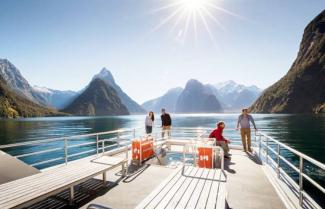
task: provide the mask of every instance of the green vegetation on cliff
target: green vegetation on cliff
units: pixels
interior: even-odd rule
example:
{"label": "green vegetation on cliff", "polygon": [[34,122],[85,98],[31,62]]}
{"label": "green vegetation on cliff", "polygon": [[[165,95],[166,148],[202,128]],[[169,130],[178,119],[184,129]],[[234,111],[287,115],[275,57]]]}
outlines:
{"label": "green vegetation on cliff", "polygon": [[60,113],[52,109],[47,108],[37,104],[31,101],[22,95],[20,95],[14,91],[10,89],[10,88],[6,83],[4,79],[0,76],[0,117],[2,118],[6,118],[29,117],[52,116],[56,116],[65,115],[62,113]]}

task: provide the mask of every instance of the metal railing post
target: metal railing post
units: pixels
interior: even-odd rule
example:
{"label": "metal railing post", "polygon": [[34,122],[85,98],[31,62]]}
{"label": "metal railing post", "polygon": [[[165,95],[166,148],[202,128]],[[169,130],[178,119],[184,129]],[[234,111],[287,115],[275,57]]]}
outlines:
{"label": "metal railing post", "polygon": [[117,135],[117,141],[118,149],[120,146],[120,141],[119,143],[120,137],[120,132],[118,130]]}
{"label": "metal railing post", "polygon": [[279,179],[280,177],[280,144],[277,144],[277,175]]}
{"label": "metal railing post", "polygon": [[268,137],[266,137],[266,162],[268,165],[268,152],[269,142]]}
{"label": "metal railing post", "polygon": [[67,139],[64,139],[64,153],[65,157],[64,155],[65,161],[66,166],[68,162],[68,144]]}
{"label": "metal railing post", "polygon": [[261,135],[259,132],[259,157],[261,160],[261,147],[262,149],[261,144],[262,146],[261,141]]}
{"label": "metal railing post", "polygon": [[99,138],[97,133],[96,136],[96,152],[98,156],[99,152],[99,143],[98,145],[99,141]]}
{"label": "metal railing post", "polygon": [[303,157],[301,155],[299,158],[299,202],[300,206],[303,206],[303,163],[304,165],[303,161]]}
{"label": "metal railing post", "polygon": [[135,132],[136,132],[134,128],[133,130],[133,139],[135,139],[135,134],[136,136]]}
{"label": "metal railing post", "polygon": [[102,153],[106,152],[105,151],[105,146],[104,148],[105,144],[104,146],[104,140],[102,140]]}

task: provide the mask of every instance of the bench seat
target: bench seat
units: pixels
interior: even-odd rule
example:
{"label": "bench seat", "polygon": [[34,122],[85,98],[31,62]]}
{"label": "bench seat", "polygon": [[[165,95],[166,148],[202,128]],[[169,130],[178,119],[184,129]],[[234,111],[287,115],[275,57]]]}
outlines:
{"label": "bench seat", "polygon": [[102,156],[97,158],[86,158],[70,162],[66,165],[57,166],[57,167],[45,170],[40,173],[0,185],[0,209],[18,208],[22,208],[33,204],[48,197],[70,188],[70,197],[72,202],[74,195],[73,186],[77,185],[85,181],[98,175],[103,174],[104,181],[106,176],[106,171],[114,168],[120,165],[124,169],[127,162],[126,158],[106,156]]}

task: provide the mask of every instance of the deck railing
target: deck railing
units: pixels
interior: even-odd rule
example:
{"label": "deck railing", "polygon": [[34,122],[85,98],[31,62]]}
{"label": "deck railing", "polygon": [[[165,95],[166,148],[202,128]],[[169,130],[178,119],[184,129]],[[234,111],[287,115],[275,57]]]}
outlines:
{"label": "deck railing", "polygon": [[[258,154],[260,159],[264,160],[267,165],[271,165],[275,170],[277,174],[278,179],[281,179],[281,176],[284,176],[287,180],[289,179],[291,184],[297,187],[298,192],[299,204],[302,207],[307,206],[303,204],[307,204],[312,207],[321,208],[317,202],[305,191],[304,182],[306,180],[314,187],[320,191],[325,196],[325,191],[324,187],[314,180],[313,180],[311,176],[305,172],[304,166],[307,161],[310,165],[320,169],[324,174],[325,170],[325,165],[322,163],[286,145],[262,132],[257,132],[255,135],[255,140],[258,145]],[[288,151],[297,156],[299,164],[295,165],[287,159],[281,154],[284,150]],[[295,180],[293,176],[296,175],[288,175],[281,165],[281,162],[288,166],[295,172],[298,174],[298,184]],[[307,202],[303,200],[306,198]]]}
{"label": "deck railing", "polygon": [[[66,164],[70,161],[91,155],[92,154],[97,154],[106,152],[107,150],[111,150],[119,148],[125,148],[131,144],[131,139],[136,137],[136,134],[141,128],[135,128],[133,129],[120,129],[112,131],[103,132],[88,134],[54,138],[52,139],[38,140],[5,145],[0,145],[0,150],[4,151],[34,167],[39,168],[44,168],[55,165],[64,163]],[[31,157],[35,159],[33,161],[25,159]],[[20,151],[16,150],[20,149]]]}
{"label": "deck railing", "polygon": [[[0,149],[23,161],[32,166],[39,168],[44,168],[60,164],[66,164],[73,160],[93,155],[104,153],[108,151],[124,151],[130,149],[132,139],[137,138],[146,137],[143,127],[131,129],[120,129],[111,131],[81,135],[64,137],[11,144],[5,145],[1,145]],[[274,168],[279,179],[283,176],[291,181],[291,183],[297,187],[298,193],[299,203],[302,207],[306,201],[321,208],[306,191],[304,185],[304,181],[307,181],[324,195],[325,191],[324,187],[312,178],[311,174],[305,172],[304,165],[307,163],[318,168],[323,173],[325,173],[325,165],[298,151],[276,140],[262,132],[256,132],[251,145],[255,147],[260,158],[266,164]],[[181,127],[177,128],[173,127],[171,131],[171,136],[173,139],[186,140],[201,140],[207,137],[212,128],[198,127],[189,128]],[[226,136],[231,135],[232,144],[237,145],[237,149],[241,147],[241,142],[239,134],[235,129],[225,129],[224,134]],[[156,142],[164,140],[161,129],[157,127],[151,135],[155,138]],[[285,164],[298,174],[298,183],[293,176],[286,173],[282,165]],[[293,153],[298,159],[298,165],[294,165],[291,158],[283,155],[284,151]],[[33,160],[28,160],[28,158],[33,158]]]}

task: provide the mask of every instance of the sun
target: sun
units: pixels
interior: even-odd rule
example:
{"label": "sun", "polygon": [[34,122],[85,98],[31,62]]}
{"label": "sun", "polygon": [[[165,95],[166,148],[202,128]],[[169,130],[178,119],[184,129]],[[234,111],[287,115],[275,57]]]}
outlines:
{"label": "sun", "polygon": [[184,7],[186,9],[190,11],[194,11],[199,10],[203,7],[204,7],[205,4],[207,0],[180,0],[180,5],[181,3]]}
{"label": "sun", "polygon": [[217,25],[221,29],[225,32],[225,27],[217,17],[219,13],[221,13],[241,18],[240,16],[223,8],[220,4],[221,1],[217,0],[167,0],[164,2],[170,2],[152,11],[151,10],[151,14],[156,14],[164,11],[168,11],[167,13],[168,15],[162,18],[161,22],[154,27],[150,33],[155,32],[163,26],[169,24],[171,25],[171,33],[177,34],[175,36],[182,38],[182,43],[184,43],[186,38],[189,31],[194,31],[194,36],[197,40],[198,32],[198,27],[200,23],[205,29],[214,45],[217,45],[215,36],[212,31],[210,25],[212,23]]}

